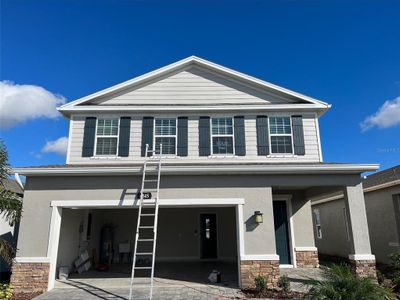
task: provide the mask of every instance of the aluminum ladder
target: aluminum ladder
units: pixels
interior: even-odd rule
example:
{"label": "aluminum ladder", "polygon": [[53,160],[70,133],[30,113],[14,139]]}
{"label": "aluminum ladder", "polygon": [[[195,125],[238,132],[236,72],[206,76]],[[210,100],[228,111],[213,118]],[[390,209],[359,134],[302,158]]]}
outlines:
{"label": "aluminum ladder", "polygon": [[[137,225],[135,237],[135,242],[130,285],[129,300],[132,300],[134,286],[135,272],[141,270],[146,272],[150,272],[150,278],[149,295],[148,299],[152,300],[154,278],[155,258],[157,233],[158,213],[158,205],[161,169],[162,147],[161,143],[158,155],[155,150],[150,150],[148,144],[146,144],[145,155],[140,193],[140,198]],[[151,256],[151,261],[147,260]],[[152,249],[151,252],[146,249]]]}

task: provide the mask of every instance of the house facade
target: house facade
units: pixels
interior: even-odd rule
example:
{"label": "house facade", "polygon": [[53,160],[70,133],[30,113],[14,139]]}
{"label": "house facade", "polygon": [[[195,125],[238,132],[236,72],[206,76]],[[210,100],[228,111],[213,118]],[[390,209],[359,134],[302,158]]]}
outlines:
{"label": "house facade", "polygon": [[[396,166],[370,175],[363,179],[363,187],[370,239],[372,251],[376,257],[377,263],[384,264],[391,264],[390,255],[400,250],[400,166]],[[351,250],[350,239],[347,218],[347,212],[342,192],[337,194],[328,196],[318,199],[312,200],[312,204],[315,226],[319,226],[319,234],[316,230],[315,237],[315,242],[320,254],[329,258],[347,258]],[[342,220],[342,222],[337,222],[337,220]]]}
{"label": "house facade", "polygon": [[[12,283],[16,289],[23,291],[53,289],[59,266],[71,266],[79,253],[86,250],[94,260],[123,263],[129,260],[121,249],[132,251],[137,215],[138,202],[146,145],[153,150],[163,145],[156,258],[156,271],[158,262],[169,261],[171,266],[187,261],[215,263],[226,262],[231,264],[237,285],[244,287],[253,285],[255,277],[260,274],[266,276],[269,288],[277,285],[280,267],[318,268],[317,248],[314,241],[311,198],[328,192],[343,191],[349,212],[351,250],[349,257],[357,273],[363,276],[374,276],[375,258],[371,253],[360,173],[376,170],[379,166],[372,164],[323,163],[318,121],[320,117],[330,108],[328,104],[196,57],[190,57],[175,63],[62,106],[58,109],[70,122],[68,152],[65,165],[20,168],[13,170],[26,178],[23,215],[19,239],[19,249],[13,271]],[[112,224],[113,234],[111,252],[106,255],[102,249],[106,224]]]}

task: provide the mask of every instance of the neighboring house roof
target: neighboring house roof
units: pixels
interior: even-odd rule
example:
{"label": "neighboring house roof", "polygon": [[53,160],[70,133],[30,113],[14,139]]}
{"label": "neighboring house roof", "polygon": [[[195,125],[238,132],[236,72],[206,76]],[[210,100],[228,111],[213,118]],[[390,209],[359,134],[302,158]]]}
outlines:
{"label": "neighboring house roof", "polygon": [[[290,163],[269,163],[258,161],[245,161],[241,162],[229,160],[219,161],[197,161],[184,162],[186,163],[163,162],[163,173],[166,174],[259,174],[321,174],[325,173],[330,174],[359,174],[368,171],[375,171],[380,165],[372,164],[315,163],[300,163],[296,162]],[[56,165],[21,168],[15,168],[13,171],[22,175],[32,176],[55,175],[80,175],[84,174],[88,175],[133,174],[139,174],[142,172],[143,162],[123,164],[80,164]]]}
{"label": "neighboring house roof", "polygon": [[18,184],[16,180],[10,179],[3,179],[1,182],[1,183],[4,187],[7,190],[15,193],[21,196],[22,196],[24,192],[20,185]]}
{"label": "neighboring house roof", "polygon": [[400,181],[400,165],[398,165],[388,169],[372,174],[366,177],[363,181],[363,185],[364,189],[370,188],[373,187],[384,184]]}
{"label": "neighboring house roof", "polygon": [[[237,82],[257,88],[286,98],[294,102],[287,101],[289,105],[297,104],[296,107],[302,108],[311,108],[317,110],[321,113],[329,109],[331,105],[325,102],[318,100],[273,84],[242,73],[233,70],[200,58],[193,56],[184,59],[161,68],[103,90],[68,103],[58,108],[58,110],[68,117],[72,111],[83,110],[89,111],[96,110],[121,110],[126,109],[120,105],[96,105],[98,100],[107,97],[111,97],[119,93],[148,85],[156,81],[193,67],[200,68],[214,74],[228,78]],[[164,109],[187,109],[187,107],[180,107],[173,105],[169,108],[164,106]],[[274,105],[280,108],[285,108],[285,103]],[[147,109],[158,109],[151,106],[149,101]],[[256,109],[261,105],[252,105],[251,108]],[[218,109],[226,109],[226,107],[221,107]],[[267,107],[272,107],[272,104]],[[140,109],[144,109],[142,106]]]}

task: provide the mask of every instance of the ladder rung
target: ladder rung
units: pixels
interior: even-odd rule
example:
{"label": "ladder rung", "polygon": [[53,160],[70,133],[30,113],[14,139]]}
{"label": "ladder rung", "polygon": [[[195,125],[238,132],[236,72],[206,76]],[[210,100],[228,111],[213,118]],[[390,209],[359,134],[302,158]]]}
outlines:
{"label": "ladder rung", "polygon": [[154,226],[139,226],[139,228],[149,229],[154,228]]}
{"label": "ladder rung", "polygon": [[138,239],[138,241],[143,242],[147,242],[154,241],[154,239]]}
{"label": "ladder rung", "polygon": [[144,182],[157,182],[159,181],[155,179],[147,180],[145,178]]}
{"label": "ladder rung", "polygon": [[145,217],[155,216],[155,214],[141,214],[141,216],[147,216]]}
{"label": "ladder rung", "polygon": [[152,267],[135,267],[135,269],[142,269],[140,270],[148,269],[152,269]]}
{"label": "ladder rung", "polygon": [[153,255],[153,253],[151,252],[145,252],[141,253],[136,253],[136,255],[145,256],[149,255]]}

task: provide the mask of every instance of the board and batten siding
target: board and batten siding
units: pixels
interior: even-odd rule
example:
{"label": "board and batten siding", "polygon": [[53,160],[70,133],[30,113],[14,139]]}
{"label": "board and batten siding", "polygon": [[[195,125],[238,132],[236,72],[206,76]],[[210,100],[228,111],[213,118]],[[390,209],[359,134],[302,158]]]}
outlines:
{"label": "board and batten siding", "polygon": [[198,68],[190,68],[190,69],[173,74],[153,82],[143,84],[142,86],[136,87],[132,90],[125,90],[105,98],[100,98],[92,103],[102,105],[148,105],[150,102],[153,106],[157,104],[164,105],[188,105],[199,104],[204,105],[229,104],[265,104],[271,103],[278,104],[299,102],[263,90],[248,86],[233,80],[207,72]]}
{"label": "board and batten siding", "polygon": [[[305,156],[285,155],[278,154],[267,156],[257,156],[257,147],[256,115],[236,114],[235,115],[245,115],[245,129],[246,155],[233,158],[236,160],[252,160],[274,162],[291,162],[295,161],[302,162],[320,162],[320,154],[317,125],[314,114],[303,114],[303,123],[305,150]],[[116,158],[110,157],[82,157],[82,148],[85,120],[85,116],[78,115],[72,117],[70,129],[70,143],[67,158],[67,163],[71,164],[92,163],[115,163],[119,161],[126,163],[132,161],[140,161],[144,159],[141,156],[142,117],[143,116],[131,115],[130,141],[129,144],[129,156]],[[199,123],[199,115],[191,115],[181,115],[188,117],[188,156],[171,158],[169,159],[184,160],[202,160],[206,159],[215,160],[223,160],[226,158],[220,157],[199,157],[199,135],[198,131]],[[213,118],[215,114],[206,114]],[[297,113],[288,113],[287,115],[292,115]],[[124,114],[124,116],[129,116],[129,114]]]}

